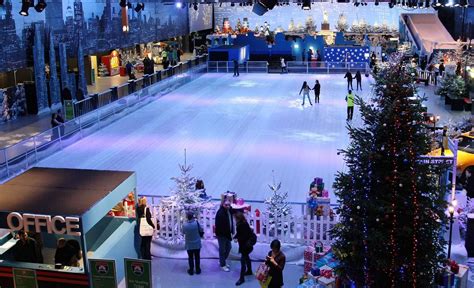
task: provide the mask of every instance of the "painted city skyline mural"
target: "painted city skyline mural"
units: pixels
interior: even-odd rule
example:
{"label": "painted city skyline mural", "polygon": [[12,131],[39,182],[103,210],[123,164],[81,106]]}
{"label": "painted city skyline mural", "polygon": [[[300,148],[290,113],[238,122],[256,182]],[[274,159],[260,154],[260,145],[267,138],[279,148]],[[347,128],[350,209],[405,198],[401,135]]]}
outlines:
{"label": "painted city skyline mural", "polygon": [[[152,0],[144,1],[145,9],[137,13],[134,9],[128,9],[129,33],[122,33],[121,12],[119,1],[105,0],[46,0],[47,8],[41,13],[36,12],[32,6],[29,10],[29,16],[25,17],[18,15],[22,5],[20,0],[5,0],[5,5],[0,7],[0,71],[12,70],[33,65],[33,46],[35,27],[39,27],[44,38],[43,42],[46,43],[52,30],[55,44],[65,43],[69,57],[75,57],[79,41],[81,44],[85,55],[100,52],[105,52],[114,49],[132,46],[136,44],[162,40],[181,35],[187,34],[189,30],[188,17],[188,9],[178,9],[164,0]],[[132,2],[134,8],[137,3]]]}

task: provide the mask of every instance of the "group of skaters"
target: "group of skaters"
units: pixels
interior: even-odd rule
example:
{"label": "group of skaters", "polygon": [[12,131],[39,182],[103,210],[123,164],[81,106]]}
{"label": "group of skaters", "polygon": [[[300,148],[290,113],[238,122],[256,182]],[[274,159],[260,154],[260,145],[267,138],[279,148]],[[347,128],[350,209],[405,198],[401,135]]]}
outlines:
{"label": "group of skaters", "polygon": [[[354,77],[349,71],[345,74],[344,78],[347,79],[347,85],[348,93],[345,98],[347,105],[347,116],[346,120],[351,121],[353,117],[354,105],[354,94],[352,93],[353,87],[352,85],[353,79],[356,79],[357,84],[356,85],[357,91],[360,89],[362,92],[362,76],[359,70],[356,73]],[[321,87],[319,80],[315,80],[315,83],[312,89],[307,82],[305,80],[300,90],[299,95],[303,94],[303,101],[301,105],[304,106],[306,98],[307,98],[311,106],[313,105],[311,101],[310,95],[310,91],[313,90],[315,95],[314,96],[314,102],[319,103]]]}

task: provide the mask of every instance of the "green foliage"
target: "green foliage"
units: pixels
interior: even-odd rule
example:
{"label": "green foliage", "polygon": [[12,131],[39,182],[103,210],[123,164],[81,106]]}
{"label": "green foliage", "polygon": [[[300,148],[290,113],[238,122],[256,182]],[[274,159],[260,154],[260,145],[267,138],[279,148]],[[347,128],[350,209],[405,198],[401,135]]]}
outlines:
{"label": "green foliage", "polygon": [[454,75],[447,74],[443,78],[441,85],[437,91],[435,92],[439,95],[444,97],[448,97],[452,99],[459,99],[463,98],[468,97],[468,91],[465,82],[462,77],[461,77]]}
{"label": "green foliage", "polygon": [[413,75],[405,70],[401,61],[401,56],[396,56],[375,77],[374,96],[368,103],[356,97],[356,104],[360,107],[363,123],[361,127],[348,126],[351,142],[348,148],[342,151],[348,168],[348,172],[339,172],[336,176],[334,187],[340,206],[339,210],[340,222],[331,232],[336,240],[333,247],[341,262],[338,272],[345,278],[350,279],[356,283],[357,287],[432,287],[436,270],[445,257],[443,250],[445,243],[441,236],[443,226],[446,222],[444,194],[445,189],[438,186],[439,168],[423,165],[416,161],[419,157],[428,153],[430,141],[423,123],[421,102],[412,98],[416,93]]}

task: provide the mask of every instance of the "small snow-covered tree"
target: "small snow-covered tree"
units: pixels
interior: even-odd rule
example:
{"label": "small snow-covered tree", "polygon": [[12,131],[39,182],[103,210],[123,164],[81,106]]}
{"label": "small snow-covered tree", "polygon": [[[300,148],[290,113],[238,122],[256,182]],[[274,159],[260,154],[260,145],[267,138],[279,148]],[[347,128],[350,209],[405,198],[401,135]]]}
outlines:
{"label": "small snow-covered tree", "polygon": [[349,27],[347,20],[344,14],[342,12],[339,16],[337,23],[336,28],[338,31],[343,32],[348,31]]}
{"label": "small snow-covered tree", "polygon": [[268,218],[268,222],[270,225],[270,229],[276,226],[278,234],[284,231],[289,228],[287,224],[283,220],[282,222],[283,217],[291,215],[292,209],[287,200],[288,196],[288,192],[280,192],[281,185],[280,181],[277,185],[273,179],[273,184],[268,186],[272,192],[271,196],[265,200],[266,207],[265,214]]}

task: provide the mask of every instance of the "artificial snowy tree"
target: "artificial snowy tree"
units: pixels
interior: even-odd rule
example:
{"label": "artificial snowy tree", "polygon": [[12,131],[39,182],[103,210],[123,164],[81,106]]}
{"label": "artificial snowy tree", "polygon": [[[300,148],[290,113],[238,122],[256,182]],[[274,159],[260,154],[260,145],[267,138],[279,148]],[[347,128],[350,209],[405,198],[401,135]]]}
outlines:
{"label": "artificial snowy tree", "polygon": [[339,16],[336,26],[336,29],[341,32],[345,32],[348,31],[349,25],[347,24],[347,20],[344,14],[342,12]]}
{"label": "artificial snowy tree", "polygon": [[269,198],[265,200],[266,207],[265,214],[268,219],[269,227],[270,231],[275,230],[273,229],[275,226],[278,234],[284,232],[289,228],[287,223],[284,222],[286,221],[282,221],[286,216],[290,216],[292,211],[291,207],[287,201],[288,193],[280,191],[281,186],[281,182],[276,185],[274,180],[272,185],[268,185],[272,192],[272,194]]}
{"label": "artificial snowy tree", "polygon": [[355,282],[356,287],[434,287],[435,274],[446,257],[444,252],[445,242],[441,235],[447,221],[445,213],[446,205],[444,198],[446,188],[438,183],[441,167],[435,167],[420,163],[420,157],[430,152],[430,139],[423,123],[423,109],[420,102],[412,100],[416,92],[414,77],[404,69],[401,54],[393,57],[375,76],[374,95],[369,103],[357,97],[356,102],[360,109],[363,124],[359,127],[348,126],[351,141],[348,148],[341,150],[348,168],[348,172],[339,172],[336,176],[334,187],[340,207],[338,211],[340,221],[331,232],[335,240],[332,247],[340,261],[338,271],[343,279],[349,279]]}

